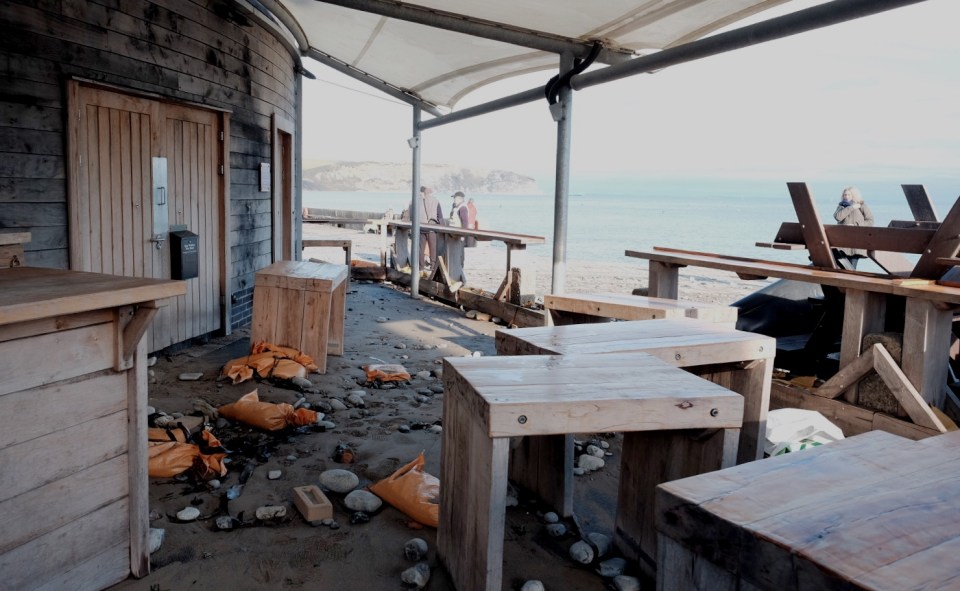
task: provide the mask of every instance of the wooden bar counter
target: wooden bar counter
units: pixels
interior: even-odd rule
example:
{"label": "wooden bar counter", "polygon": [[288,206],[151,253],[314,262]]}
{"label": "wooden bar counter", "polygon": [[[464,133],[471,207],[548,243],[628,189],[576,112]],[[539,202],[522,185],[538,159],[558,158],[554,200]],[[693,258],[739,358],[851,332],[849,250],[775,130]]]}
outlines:
{"label": "wooden bar counter", "polygon": [[17,267],[0,270],[0,404],[0,566],[3,589],[65,588],[100,589],[133,575],[139,577],[149,572],[146,430],[147,373],[145,332],[161,300],[186,293],[184,282],[134,278],[52,269]]}

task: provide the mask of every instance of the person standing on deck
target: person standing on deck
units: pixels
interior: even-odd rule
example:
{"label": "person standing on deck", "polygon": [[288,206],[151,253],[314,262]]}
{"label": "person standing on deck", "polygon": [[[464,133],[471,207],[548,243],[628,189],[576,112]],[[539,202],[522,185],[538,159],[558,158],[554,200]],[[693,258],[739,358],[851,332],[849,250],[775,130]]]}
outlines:
{"label": "person standing on deck", "polygon": [[452,195],[453,203],[448,221],[448,225],[452,227],[469,228],[469,211],[464,202],[465,193],[458,191]]}
{"label": "person standing on deck", "polygon": [[[472,230],[476,230],[479,229],[477,218],[477,210],[473,198],[470,198],[467,203],[466,206],[468,213],[468,223],[466,227]],[[475,247],[477,241],[475,237],[470,236],[466,238],[466,247]]]}
{"label": "person standing on deck", "polygon": [[[840,225],[863,226],[874,226],[874,219],[872,213],[864,201],[859,189],[851,186],[844,189],[842,193],[841,200],[834,214],[835,219]],[[842,268],[856,269],[858,259],[865,258],[867,254],[864,249],[842,248],[835,248],[834,253]]]}
{"label": "person standing on deck", "polygon": [[[434,195],[434,191],[431,187],[420,186],[419,215],[421,224],[440,224],[443,217],[441,205]],[[421,270],[429,270],[435,268],[437,252],[437,240],[435,231],[421,230],[420,239],[420,245],[419,262]],[[427,265],[427,252],[425,248],[429,244],[429,265]]]}

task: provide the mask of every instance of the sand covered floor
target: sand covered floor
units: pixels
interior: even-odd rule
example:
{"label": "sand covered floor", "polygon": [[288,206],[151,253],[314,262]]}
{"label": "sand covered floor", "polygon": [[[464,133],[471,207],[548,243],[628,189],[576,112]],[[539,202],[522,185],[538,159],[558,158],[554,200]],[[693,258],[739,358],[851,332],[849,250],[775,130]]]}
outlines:
{"label": "sand covered floor", "polygon": [[[210,425],[229,453],[229,471],[217,488],[192,478],[150,478],[151,527],[165,530],[162,546],[151,555],[152,573],[143,579],[124,581],[114,589],[176,591],[191,589],[320,589],[357,590],[402,589],[401,574],[415,564],[404,556],[404,544],[416,536],[428,542],[429,590],[452,590],[451,581],[436,556],[436,530],[416,527],[403,513],[386,504],[362,523],[353,523],[343,495],[329,491],[335,526],[307,523],[292,504],[292,487],[319,483],[322,472],[344,468],[357,476],[359,489],[383,479],[424,451],[427,472],[439,478],[443,397],[440,360],[447,356],[494,355],[494,323],[467,319],[464,311],[425,299],[413,300],[401,287],[354,281],[347,292],[345,355],[328,359],[328,373],[309,375],[309,392],[252,380],[238,385],[217,378],[223,363],[249,353],[249,338],[246,330],[158,358],[150,373],[149,404],[160,412],[193,414],[198,401],[219,408],[256,388],[262,401],[295,404],[303,397],[312,409],[325,413],[328,425],[268,433],[220,418]],[[517,506],[507,509],[503,588],[518,589],[528,580],[541,580],[547,590],[601,590],[615,587],[595,572],[596,564],[587,567],[569,559],[568,550],[583,534],[613,534],[620,437],[578,434],[579,440],[609,447],[604,468],[575,478],[577,522],[562,520],[569,533],[555,538],[548,531],[545,514],[552,509],[519,494]],[[623,265],[570,265],[567,291],[617,291],[626,293],[643,285],[646,273],[641,261],[625,259]],[[683,298],[729,302],[758,287],[753,283],[745,290],[732,280],[691,273],[681,286]],[[504,249],[489,244],[468,251],[467,271],[482,288],[495,291],[505,262]],[[366,387],[363,366],[372,363],[402,363],[414,378],[391,389]],[[352,231],[325,228],[313,236],[348,236],[354,240],[354,258],[378,260],[379,237]],[[287,517],[266,521],[255,519],[257,508],[283,505]],[[343,256],[339,249],[312,249],[304,255],[340,262]],[[181,523],[175,515],[188,506],[199,510],[199,519]],[[355,455],[353,463],[337,462],[337,449],[347,446]],[[538,266],[543,286],[549,285],[549,260]],[[217,519],[231,516],[232,530],[219,530]],[[236,491],[242,476],[247,477],[238,498],[229,499],[226,491]],[[203,373],[198,381],[181,381],[181,373]],[[631,565],[626,574],[638,575]]]}

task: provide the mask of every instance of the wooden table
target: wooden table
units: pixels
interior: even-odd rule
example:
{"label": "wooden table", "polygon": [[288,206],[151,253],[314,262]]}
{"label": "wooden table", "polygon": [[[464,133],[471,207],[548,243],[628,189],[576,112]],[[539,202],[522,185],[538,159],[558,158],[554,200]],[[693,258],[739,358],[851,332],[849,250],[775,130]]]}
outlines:
{"label": "wooden table", "polygon": [[951,308],[960,304],[960,288],[942,285],[930,280],[894,278],[853,271],[823,269],[810,266],[655,247],[652,251],[626,251],[625,256],[649,260],[650,296],[676,298],[679,268],[689,265],[731,271],[743,278],[759,278],[776,277],[840,288],[845,292],[840,360],[841,368],[860,357],[864,335],[884,331],[886,312],[886,295],[905,296],[905,317],[903,329],[903,371],[926,402],[942,407],[948,368],[948,355],[953,316]]}
{"label": "wooden table", "polygon": [[932,437],[916,442],[877,430],[827,445],[736,467],[722,472],[683,479],[660,486],[657,493],[658,563],[658,589],[665,591],[693,589],[749,589],[783,591],[958,589],[960,582],[957,554],[960,549],[960,453],[960,431]]}
{"label": "wooden table", "polygon": [[[743,410],[743,397],[645,354],[602,355],[530,356],[444,359],[443,443],[442,447],[440,517],[438,532],[438,555],[450,571],[457,589],[500,591],[510,437],[563,435],[568,433],[624,432],[616,526],[623,539],[638,541],[645,537],[654,545],[653,496],[656,484],[685,475],[733,465]],[[650,450],[661,441],[687,434],[689,429],[715,429],[713,436],[694,441],[688,438],[683,453],[686,461],[666,462]],[[551,481],[566,476],[570,463],[554,462],[539,467]]]}
{"label": "wooden table", "polygon": [[255,273],[251,343],[263,341],[296,348],[313,359],[320,373],[326,373],[326,354],[343,355],[345,301],[349,266],[303,261],[280,261]]}
{"label": "wooden table", "polygon": [[652,355],[672,365],[684,368],[739,393],[745,398],[743,428],[739,447],[738,462],[742,463],[762,457],[766,418],[775,350],[775,338],[737,330],[713,323],[689,319],[665,319],[551,327],[537,327],[495,331],[498,355],[525,355],[641,352]]}
{"label": "wooden table", "polygon": [[149,520],[146,440],[147,370],[146,330],[163,299],[185,294],[185,282],[124,277],[51,269],[19,267],[0,269],[0,411],[0,570],[4,589],[52,588],[101,589],[130,576],[144,576],[149,572],[148,535]]}

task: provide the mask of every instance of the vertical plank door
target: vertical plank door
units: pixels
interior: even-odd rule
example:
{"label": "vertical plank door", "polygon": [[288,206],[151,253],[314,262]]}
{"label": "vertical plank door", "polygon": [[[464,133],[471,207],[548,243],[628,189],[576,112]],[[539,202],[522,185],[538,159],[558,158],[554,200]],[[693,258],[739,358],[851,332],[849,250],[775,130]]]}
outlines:
{"label": "vertical plank door", "polygon": [[169,226],[183,226],[199,235],[199,277],[187,280],[187,294],[169,300],[156,316],[146,339],[151,352],[221,328],[221,271],[223,254],[222,187],[219,176],[221,122],[219,113],[135,96],[73,82],[69,86],[70,108],[70,268],[125,276],[171,279],[171,246],[167,228],[156,230],[164,240],[155,240],[153,157],[167,158],[167,204]]}

